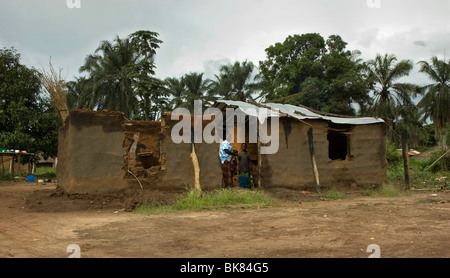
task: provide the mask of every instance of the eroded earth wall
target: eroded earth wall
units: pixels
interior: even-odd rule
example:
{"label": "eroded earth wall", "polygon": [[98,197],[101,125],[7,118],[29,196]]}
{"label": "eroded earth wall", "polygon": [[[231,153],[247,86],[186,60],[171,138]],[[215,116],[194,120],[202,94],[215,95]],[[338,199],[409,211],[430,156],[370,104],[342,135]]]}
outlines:
{"label": "eroded earth wall", "polygon": [[123,144],[125,137],[123,122],[124,122],[123,113],[115,112],[99,111],[95,112],[91,110],[76,109],[71,111],[70,115],[66,120],[66,126],[60,129],[58,141],[58,157],[57,174],[58,186],[62,188],[66,193],[100,193],[120,190],[126,187],[124,179],[124,155]]}

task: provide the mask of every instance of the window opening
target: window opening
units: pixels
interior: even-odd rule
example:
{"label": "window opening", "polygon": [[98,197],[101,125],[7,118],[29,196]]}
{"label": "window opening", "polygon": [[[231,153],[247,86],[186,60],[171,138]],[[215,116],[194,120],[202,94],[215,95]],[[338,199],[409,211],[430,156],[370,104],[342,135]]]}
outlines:
{"label": "window opening", "polygon": [[349,135],[351,134],[351,130],[350,126],[346,125],[342,125],[330,123],[328,127],[327,138],[329,145],[328,151],[330,160],[345,160],[350,156],[350,141]]}

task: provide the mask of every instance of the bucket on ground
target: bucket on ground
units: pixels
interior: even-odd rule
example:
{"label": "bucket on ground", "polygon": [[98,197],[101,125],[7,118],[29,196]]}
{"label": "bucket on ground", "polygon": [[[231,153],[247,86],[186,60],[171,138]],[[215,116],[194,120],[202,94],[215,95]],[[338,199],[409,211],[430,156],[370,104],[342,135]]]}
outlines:
{"label": "bucket on ground", "polygon": [[34,182],[36,177],[31,175],[29,176],[27,176],[27,181],[30,182]]}

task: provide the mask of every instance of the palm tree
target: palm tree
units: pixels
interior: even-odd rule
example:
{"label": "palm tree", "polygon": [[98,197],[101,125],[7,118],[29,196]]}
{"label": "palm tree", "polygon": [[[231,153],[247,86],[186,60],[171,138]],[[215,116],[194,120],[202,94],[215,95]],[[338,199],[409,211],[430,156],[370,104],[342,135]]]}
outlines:
{"label": "palm tree", "polygon": [[137,99],[132,87],[132,79],[130,75],[129,65],[134,64],[138,57],[134,48],[129,39],[121,39],[117,36],[114,41],[114,44],[108,41],[101,42],[94,55],[88,55],[83,66],[80,67],[80,72],[85,72],[89,74],[83,87],[90,90],[83,92],[90,97],[84,97],[89,109],[105,109],[123,111],[125,116],[129,118],[135,113],[137,105]]}
{"label": "palm tree", "polygon": [[255,67],[253,63],[245,61],[241,63],[237,62],[231,65],[223,65],[220,69],[220,74],[217,76],[216,74],[216,80],[211,83],[211,93],[226,99],[245,101],[249,100],[253,100],[252,94],[258,90],[258,86],[256,82],[251,82],[254,77],[252,77]]}
{"label": "palm tree", "polygon": [[184,95],[185,104],[184,107],[188,108],[189,111],[194,112],[194,100],[210,101],[214,99],[207,95],[207,90],[208,92],[210,80],[203,80],[203,73],[190,73],[184,75],[181,80],[181,81],[185,88]]}
{"label": "palm tree", "polygon": [[373,83],[373,92],[374,96],[372,104],[369,106],[368,111],[369,115],[376,117],[380,117],[385,120],[391,129],[395,129],[395,124],[401,119],[406,120],[410,117],[404,114],[406,109],[398,109],[401,107],[409,107],[414,106],[411,97],[415,96],[418,91],[416,86],[412,84],[396,82],[399,79],[408,75],[414,66],[410,60],[403,60],[397,63],[396,64],[397,58],[393,55],[386,54],[382,57],[379,53],[375,59],[367,61],[367,65],[368,75]]}
{"label": "palm tree", "polygon": [[181,78],[177,78],[174,77],[170,78],[166,78],[164,81],[164,86],[166,91],[171,98],[169,105],[171,109],[174,109],[179,107],[183,107],[184,102],[185,98],[185,88]]}
{"label": "palm tree", "polygon": [[421,61],[417,64],[421,65],[420,71],[426,74],[430,78],[433,83],[424,86],[424,95],[418,105],[424,115],[423,119],[432,118],[436,136],[439,141],[442,130],[445,129],[450,121],[450,92],[449,88],[450,82],[450,65],[443,60],[440,60],[436,57],[431,57],[431,64],[426,61]]}

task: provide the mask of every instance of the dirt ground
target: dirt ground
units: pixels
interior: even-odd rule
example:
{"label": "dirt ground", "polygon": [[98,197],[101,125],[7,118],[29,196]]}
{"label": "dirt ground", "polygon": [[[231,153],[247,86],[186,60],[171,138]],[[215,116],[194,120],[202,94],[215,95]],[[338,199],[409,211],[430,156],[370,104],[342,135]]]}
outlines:
{"label": "dirt ground", "polygon": [[363,196],[360,190],[349,188],[345,199],[328,200],[317,194],[285,189],[267,190],[271,195],[280,201],[281,205],[277,207],[256,209],[235,209],[193,212],[177,212],[154,215],[134,213],[132,209],[144,202],[156,204],[170,203],[183,192],[169,194],[164,192],[135,190],[112,196],[67,196],[58,190],[56,184],[37,185],[25,182],[0,182],[0,258],[65,258],[73,254],[66,249],[72,244],[79,245],[81,258],[366,258],[372,255],[367,250],[370,244],[379,245],[378,255],[383,258],[450,258],[450,192],[444,190],[415,192],[406,196],[394,197],[377,197]]}

